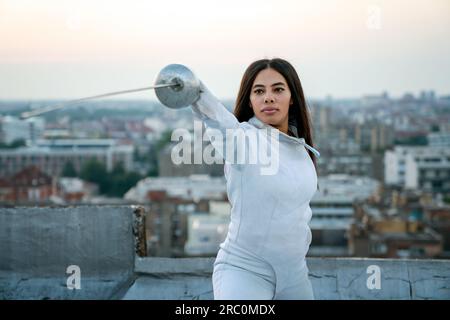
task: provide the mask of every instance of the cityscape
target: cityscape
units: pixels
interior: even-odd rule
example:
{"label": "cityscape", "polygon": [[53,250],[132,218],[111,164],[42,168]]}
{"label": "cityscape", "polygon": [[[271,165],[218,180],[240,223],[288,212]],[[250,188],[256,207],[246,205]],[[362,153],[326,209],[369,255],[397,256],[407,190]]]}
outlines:
{"label": "cityscape", "polygon": [[[222,164],[173,164],[170,157],[175,141],[171,141],[171,132],[179,127],[193,131],[193,118],[190,109],[172,110],[152,100],[109,100],[88,102],[24,120],[19,113],[57,102],[49,101],[30,102],[5,100],[0,102],[0,206],[5,207],[28,206],[138,205],[145,208],[145,255],[160,257],[213,257],[227,234],[230,210]],[[311,223],[312,241],[308,257],[350,257],[448,259],[450,255],[450,95],[438,97],[433,90],[424,90],[416,94],[406,93],[400,97],[391,97],[388,92],[351,99],[317,99],[309,101],[314,131],[314,145],[321,153],[318,163],[319,189],[311,200],[312,216]],[[234,101],[227,100],[223,103],[232,111]]]}

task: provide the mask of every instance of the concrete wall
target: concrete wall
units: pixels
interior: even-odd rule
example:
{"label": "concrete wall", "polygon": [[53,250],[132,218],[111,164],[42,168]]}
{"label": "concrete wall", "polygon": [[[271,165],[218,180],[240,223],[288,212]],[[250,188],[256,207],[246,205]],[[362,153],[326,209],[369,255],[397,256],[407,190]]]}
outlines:
{"label": "concrete wall", "polygon": [[[81,206],[64,208],[0,208],[0,299],[213,299],[211,280],[214,258],[135,258],[135,252],[139,242],[139,222],[142,212],[129,206]],[[336,258],[308,258],[311,279],[316,299],[450,299],[450,260],[415,260]],[[67,283],[68,275],[65,270],[71,265],[78,265],[81,270],[81,290],[68,290]],[[372,274],[367,272],[370,266],[379,267],[380,289],[371,289],[366,286]]]}
{"label": "concrete wall", "polygon": [[[450,299],[450,260],[407,260],[352,258],[308,258],[307,262],[310,270],[309,275],[314,290],[315,298],[319,300],[364,299],[376,300],[381,299],[395,299],[399,300],[420,299]],[[135,272],[139,273],[139,277],[124,297],[124,299],[189,299],[201,300],[214,298],[211,279],[214,258],[199,258],[181,259],[159,258],[138,258],[136,262]],[[375,265],[380,277],[380,289],[375,288],[371,289],[367,286],[367,282],[377,284],[371,281],[375,275],[370,267]]]}
{"label": "concrete wall", "polygon": [[[0,299],[106,299],[123,296],[122,290],[126,290],[132,282],[134,261],[133,211],[132,207],[116,207],[81,206],[64,208],[0,208]],[[68,290],[66,281],[70,275],[65,272],[70,265],[79,265],[81,273],[80,290]]]}

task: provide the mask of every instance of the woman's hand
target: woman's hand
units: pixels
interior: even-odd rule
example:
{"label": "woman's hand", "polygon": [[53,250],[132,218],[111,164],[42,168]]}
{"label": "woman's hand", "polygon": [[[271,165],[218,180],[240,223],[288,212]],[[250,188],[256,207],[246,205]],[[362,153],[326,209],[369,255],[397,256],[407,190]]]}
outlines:
{"label": "woman's hand", "polygon": [[211,92],[204,84],[201,80],[200,83],[200,96],[198,100],[192,104],[193,109],[198,112],[207,116],[208,118],[218,120],[218,115],[216,111],[220,110],[225,107],[223,105]]}

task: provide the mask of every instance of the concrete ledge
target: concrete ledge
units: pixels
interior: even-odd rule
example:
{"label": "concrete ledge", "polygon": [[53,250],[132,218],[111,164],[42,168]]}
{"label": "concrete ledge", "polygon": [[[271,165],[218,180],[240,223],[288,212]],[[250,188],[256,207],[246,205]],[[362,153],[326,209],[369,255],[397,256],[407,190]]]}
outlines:
{"label": "concrete ledge", "polygon": [[[78,206],[80,207],[40,208],[0,208],[0,299],[105,299],[114,298],[125,284],[130,285],[134,272],[135,243],[132,229],[134,212],[132,207],[106,206]],[[80,267],[81,290],[69,290],[66,283],[71,273],[65,273],[71,264]]]}
{"label": "concrete ledge", "polygon": [[[308,258],[309,273],[316,299],[322,300],[361,299],[450,299],[450,261],[444,260],[420,260],[408,259],[402,260],[358,258]],[[136,270],[139,274],[138,279],[126,294],[123,299],[213,299],[213,294],[211,278],[213,267],[214,258],[169,259],[165,258],[143,258],[136,260]],[[374,288],[369,288],[367,284],[374,276],[369,266],[378,267],[380,278],[380,289]]]}
{"label": "concrete ledge", "polygon": [[[145,242],[143,228],[143,213],[133,206],[80,206],[59,208],[0,208],[0,299],[213,299],[212,278],[214,258],[140,258],[135,256],[145,251]],[[450,260],[410,260],[351,258],[308,258],[309,273],[316,299],[450,299]],[[69,265],[78,265],[81,270],[81,289],[72,290],[67,289],[67,281],[69,276],[66,272]],[[371,287],[375,275],[371,273],[371,267],[379,272],[380,288]]]}
{"label": "concrete ledge", "polygon": [[122,274],[113,274],[101,277],[82,276],[81,285],[80,289],[69,290],[66,283],[68,274],[57,277],[31,277],[27,274],[15,274],[0,272],[0,299],[13,300],[54,300],[65,299],[84,300],[88,299],[97,300],[121,299],[133,283],[134,279],[130,273],[126,272]]}
{"label": "concrete ledge", "polygon": [[207,276],[212,275],[213,265],[215,258],[171,258],[149,257],[144,258],[137,258],[135,261],[135,272],[149,275],[160,276],[188,275]]}

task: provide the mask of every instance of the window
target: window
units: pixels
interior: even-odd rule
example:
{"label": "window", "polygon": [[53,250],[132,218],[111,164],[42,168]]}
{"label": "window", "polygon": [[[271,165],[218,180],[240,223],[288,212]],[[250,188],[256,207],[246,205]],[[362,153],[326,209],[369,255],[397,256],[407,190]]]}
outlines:
{"label": "window", "polygon": [[427,190],[431,189],[432,185],[431,182],[428,181],[428,182],[423,183],[423,188],[425,189],[429,189]]}
{"label": "window", "polygon": [[372,252],[376,254],[386,254],[388,249],[386,244],[382,243],[376,243],[372,245]]}
{"label": "window", "polygon": [[441,159],[439,158],[428,158],[424,159],[424,162],[433,163],[437,163],[441,162]]}
{"label": "window", "polygon": [[427,170],[425,173],[425,177],[428,178],[433,178],[437,175],[435,175],[435,171],[431,170]]}

